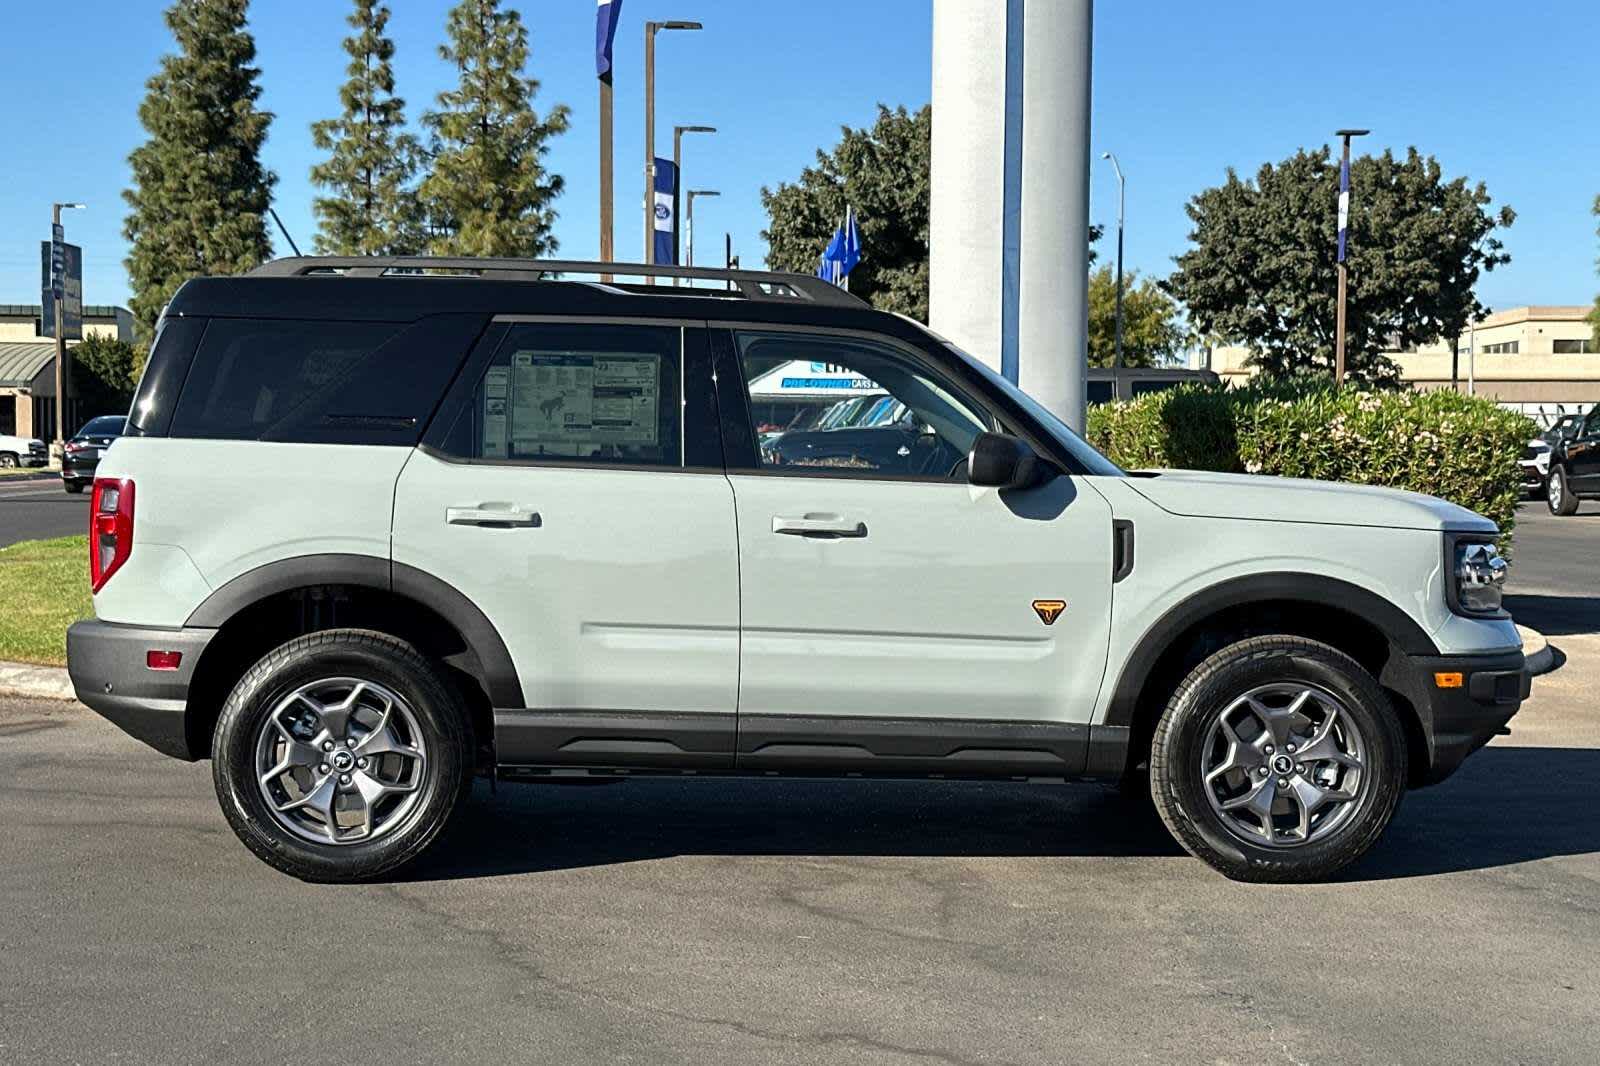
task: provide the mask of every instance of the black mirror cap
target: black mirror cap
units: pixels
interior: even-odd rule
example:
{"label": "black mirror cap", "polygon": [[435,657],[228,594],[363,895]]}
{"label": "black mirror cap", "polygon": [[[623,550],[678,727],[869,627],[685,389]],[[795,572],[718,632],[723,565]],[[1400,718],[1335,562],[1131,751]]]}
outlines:
{"label": "black mirror cap", "polygon": [[974,440],[968,463],[968,480],[973,485],[998,488],[1004,490],[1032,488],[1049,480],[1057,472],[1025,442],[1015,437],[999,433],[983,432]]}

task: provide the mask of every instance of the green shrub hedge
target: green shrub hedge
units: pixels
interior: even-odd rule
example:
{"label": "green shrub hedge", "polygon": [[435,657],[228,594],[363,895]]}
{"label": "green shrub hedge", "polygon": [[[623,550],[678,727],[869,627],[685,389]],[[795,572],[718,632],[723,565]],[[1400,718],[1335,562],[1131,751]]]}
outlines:
{"label": "green shrub hedge", "polygon": [[1440,497],[1494,519],[1506,533],[1512,528],[1520,481],[1517,459],[1536,428],[1530,419],[1483,399],[1446,391],[1372,392],[1312,384],[1185,387],[1089,408],[1087,439],[1125,469],[1159,467],[1257,473],[1398,487]]}

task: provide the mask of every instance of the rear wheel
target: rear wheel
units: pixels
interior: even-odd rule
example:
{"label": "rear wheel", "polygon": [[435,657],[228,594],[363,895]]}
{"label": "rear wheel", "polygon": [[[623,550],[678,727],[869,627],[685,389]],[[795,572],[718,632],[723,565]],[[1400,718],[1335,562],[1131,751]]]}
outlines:
{"label": "rear wheel", "polygon": [[380,877],[415,859],[443,833],[471,785],[471,721],[458,695],[433,664],[408,643],[380,632],[333,629],[296,638],[263,658],[239,683],[224,706],[213,741],[213,773],[219,800],[232,829],[257,856],[284,872],[311,881],[355,881]]}
{"label": "rear wheel", "polygon": [[1370,674],[1352,659],[1330,646],[1290,635],[1251,638],[1223,649],[1202,662],[1175,691],[1156,729],[1151,756],[1151,794],[1166,826],[1186,849],[1232,879],[1251,881],[1309,881],[1324,878],[1363,855],[1388,825],[1405,790],[1406,740],[1389,701]]}
{"label": "rear wheel", "polygon": [[1552,514],[1560,516],[1571,516],[1578,511],[1579,499],[1572,493],[1568,484],[1564,468],[1555,465],[1550,472],[1546,490],[1547,507]]}

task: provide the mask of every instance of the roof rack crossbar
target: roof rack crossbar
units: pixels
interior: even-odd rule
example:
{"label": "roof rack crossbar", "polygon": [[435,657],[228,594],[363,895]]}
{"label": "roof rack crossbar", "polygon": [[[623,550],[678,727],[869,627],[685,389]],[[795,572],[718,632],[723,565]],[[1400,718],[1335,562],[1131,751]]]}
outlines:
{"label": "roof rack crossbar", "polygon": [[[553,276],[567,274],[678,279],[723,282],[737,289],[744,298],[756,301],[791,301],[798,299],[824,305],[856,307],[866,306],[864,301],[818,277],[802,274],[636,263],[476,257],[386,256],[304,256],[281,258],[265,263],[248,273],[256,277],[297,277],[323,274],[350,277],[415,276],[415,271],[462,272],[482,279],[531,281],[559,280]],[[693,295],[693,290],[661,288],[659,295]],[[638,293],[638,288],[630,285],[629,292]]]}

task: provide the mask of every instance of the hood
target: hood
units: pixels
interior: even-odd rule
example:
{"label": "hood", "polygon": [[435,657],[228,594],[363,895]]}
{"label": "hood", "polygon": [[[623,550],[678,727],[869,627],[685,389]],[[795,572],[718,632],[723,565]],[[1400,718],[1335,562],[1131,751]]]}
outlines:
{"label": "hood", "polygon": [[1377,486],[1254,475],[1172,470],[1163,470],[1130,477],[1127,484],[1146,498],[1169,513],[1186,516],[1430,530],[1496,532],[1495,523],[1465,508],[1426,494]]}

